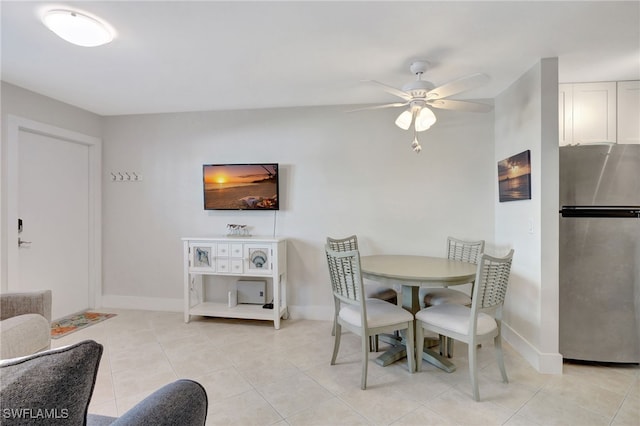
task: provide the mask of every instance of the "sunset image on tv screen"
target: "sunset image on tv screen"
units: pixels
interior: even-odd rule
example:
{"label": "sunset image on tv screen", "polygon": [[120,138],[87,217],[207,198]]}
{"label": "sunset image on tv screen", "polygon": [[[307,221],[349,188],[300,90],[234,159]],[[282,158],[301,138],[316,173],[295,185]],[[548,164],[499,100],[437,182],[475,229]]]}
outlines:
{"label": "sunset image on tv screen", "polygon": [[205,210],[214,210],[218,209],[227,210],[278,210],[278,164],[235,164],[215,165],[203,165],[204,205]]}

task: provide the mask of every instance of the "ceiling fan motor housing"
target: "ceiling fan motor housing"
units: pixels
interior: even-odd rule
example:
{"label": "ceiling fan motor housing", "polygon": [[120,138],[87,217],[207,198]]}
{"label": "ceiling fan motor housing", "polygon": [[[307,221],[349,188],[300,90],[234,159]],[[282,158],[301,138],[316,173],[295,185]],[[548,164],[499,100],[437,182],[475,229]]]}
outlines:
{"label": "ceiling fan motor housing", "polygon": [[402,88],[403,91],[410,94],[414,98],[426,98],[428,92],[435,88],[434,84],[428,81],[421,80],[418,80],[405,84]]}

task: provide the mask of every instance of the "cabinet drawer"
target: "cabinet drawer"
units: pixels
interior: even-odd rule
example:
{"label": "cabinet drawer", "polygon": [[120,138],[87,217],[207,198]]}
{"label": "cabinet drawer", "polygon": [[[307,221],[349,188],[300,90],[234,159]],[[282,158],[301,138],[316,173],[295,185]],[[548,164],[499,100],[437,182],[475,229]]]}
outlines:
{"label": "cabinet drawer", "polygon": [[220,273],[222,273],[229,272],[230,262],[229,264],[229,259],[225,258],[217,258],[215,263],[216,265],[216,271]]}
{"label": "cabinet drawer", "polygon": [[234,273],[242,274],[244,269],[243,266],[243,260],[241,259],[232,259],[230,263],[231,263],[231,272]]}
{"label": "cabinet drawer", "polygon": [[230,253],[229,249],[229,244],[222,243],[218,243],[217,245],[217,249],[216,254],[217,252],[217,257],[228,257]]}
{"label": "cabinet drawer", "polygon": [[244,251],[243,250],[243,244],[231,244],[231,256],[233,257],[242,258],[243,256]]}

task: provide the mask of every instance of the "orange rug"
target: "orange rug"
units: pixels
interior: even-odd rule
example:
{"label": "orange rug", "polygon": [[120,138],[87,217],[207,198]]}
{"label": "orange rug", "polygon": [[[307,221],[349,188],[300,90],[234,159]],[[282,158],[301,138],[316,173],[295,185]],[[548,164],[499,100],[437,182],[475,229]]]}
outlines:
{"label": "orange rug", "polygon": [[74,332],[113,317],[117,314],[89,312],[78,313],[80,314],[74,314],[51,323],[51,337],[54,339],[60,338]]}

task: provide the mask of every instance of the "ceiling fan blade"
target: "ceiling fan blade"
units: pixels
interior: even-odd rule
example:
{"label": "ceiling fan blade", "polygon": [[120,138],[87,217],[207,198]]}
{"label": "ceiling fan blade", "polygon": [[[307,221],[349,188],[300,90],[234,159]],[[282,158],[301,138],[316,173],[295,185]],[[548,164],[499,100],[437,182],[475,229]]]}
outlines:
{"label": "ceiling fan blade", "polygon": [[371,82],[376,84],[380,86],[386,91],[391,94],[399,97],[407,101],[411,100],[411,95],[401,90],[396,88],[377,81],[375,80],[361,80],[364,82]]}
{"label": "ceiling fan blade", "polygon": [[409,104],[409,102],[396,102],[398,103],[393,103],[387,104],[377,105],[360,108],[347,111],[348,112],[353,112],[367,110],[371,110],[387,108],[400,107],[405,106]]}
{"label": "ceiling fan blade", "polygon": [[478,87],[488,82],[489,78],[486,74],[480,73],[476,73],[450,82],[430,90],[426,95],[427,99],[439,99],[454,95],[455,94]]}
{"label": "ceiling fan blade", "polygon": [[471,102],[467,101],[461,101],[444,99],[428,100],[427,104],[432,107],[441,109],[462,111],[467,112],[488,112],[492,110],[493,106],[487,104]]}

